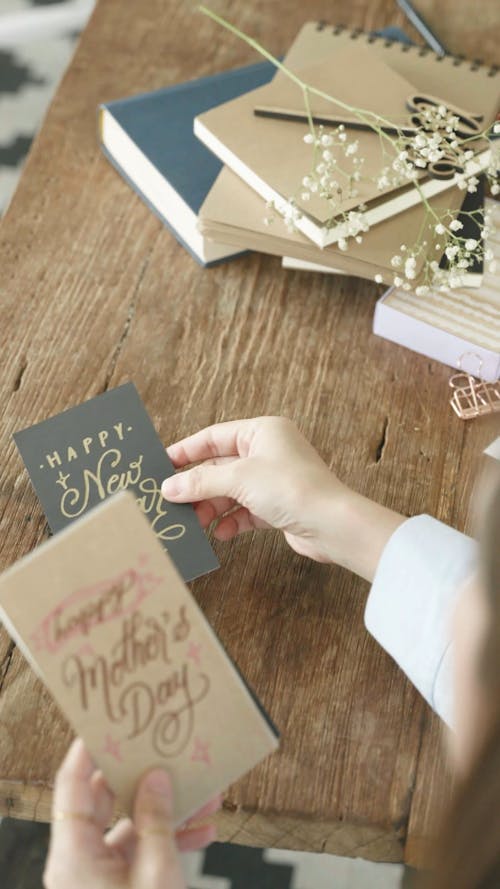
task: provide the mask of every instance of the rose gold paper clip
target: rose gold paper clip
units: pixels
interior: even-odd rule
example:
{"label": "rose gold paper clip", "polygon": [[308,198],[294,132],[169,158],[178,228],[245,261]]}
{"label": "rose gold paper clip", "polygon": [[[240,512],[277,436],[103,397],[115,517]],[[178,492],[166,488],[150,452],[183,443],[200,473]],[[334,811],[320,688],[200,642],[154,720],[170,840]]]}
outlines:
{"label": "rose gold paper clip", "polygon": [[467,355],[471,355],[479,361],[478,374],[480,374],[482,365],[482,359],[474,353],[464,353],[457,363],[459,371],[450,378],[449,385],[454,391],[450,403],[453,409],[459,418],[466,420],[493,413],[500,412],[500,379],[493,383],[478,379],[471,374],[461,369],[462,361]]}

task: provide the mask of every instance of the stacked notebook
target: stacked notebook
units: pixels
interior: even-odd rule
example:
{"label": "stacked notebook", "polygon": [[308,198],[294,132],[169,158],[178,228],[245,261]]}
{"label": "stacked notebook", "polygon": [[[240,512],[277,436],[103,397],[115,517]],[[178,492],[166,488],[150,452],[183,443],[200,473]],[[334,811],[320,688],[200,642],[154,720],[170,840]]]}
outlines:
{"label": "stacked notebook", "polygon": [[[418,274],[430,252],[436,258],[435,222],[422,234],[426,216],[418,189],[411,183],[395,189],[390,184],[380,190],[364,179],[394,160],[386,144],[370,130],[357,129],[355,133],[365,165],[358,195],[345,200],[340,207],[343,213],[355,211],[361,202],[366,207],[362,215],[371,228],[359,245],[351,239],[348,252],[338,247],[344,233],[341,218],[331,219],[332,208],[313,194],[305,201],[299,185],[311,167],[311,146],[303,141],[309,131],[302,90],[279,69],[270,83],[196,117],[195,133],[225,164],[199,211],[199,227],[204,236],[286,257],[306,268],[311,264],[392,283],[394,272],[390,262],[402,243],[414,244],[419,238],[428,242],[417,263]],[[371,35],[310,23],[303,27],[286,56],[285,65],[311,85],[331,94],[332,90],[340,101],[384,116],[389,126],[404,126],[407,102],[416,94],[436,96],[446,104],[473,110],[485,126],[493,120],[500,101],[500,75],[492,69],[450,57],[441,58],[429,51]],[[447,179],[432,178],[423,169],[418,185],[437,212],[448,209],[458,214],[464,197],[455,175]],[[355,122],[345,110],[311,94],[310,110],[316,124],[344,124],[351,139]],[[480,174],[488,159],[488,145],[475,143],[474,172]],[[481,283],[481,269],[474,268],[464,281],[469,287]],[[296,209],[293,232],[281,217],[290,217],[290,199]],[[276,209],[270,225],[266,203]]]}
{"label": "stacked notebook", "polygon": [[193,134],[193,117],[209,108],[232,99],[269,81],[275,72],[273,64],[265,62],[168,87],[152,92],[114,101],[101,105],[98,116],[99,134],[102,149],[120,175],[200,264],[208,266],[239,254],[242,248],[205,238],[197,229],[198,212],[223,165]]}
{"label": "stacked notebook", "polygon": [[[339,106],[309,93],[311,116],[327,133],[341,123],[358,143],[358,155],[366,159],[356,195],[344,196],[339,209],[312,192],[305,199],[301,182],[311,168],[313,148],[303,140],[309,129],[302,88],[268,61],[103,105],[99,114],[102,148],[118,171],[200,263],[207,266],[250,249],[285,257],[287,267],[340,272],[392,284],[395,273],[390,261],[404,243],[428,242],[416,261],[417,278],[429,257],[446,262],[430,216],[424,212],[421,193],[438,214],[447,209],[458,217],[466,195],[469,213],[482,207],[482,191],[469,196],[458,187],[456,172],[447,178],[432,177],[425,168],[419,172],[419,189],[410,181],[396,187],[393,181],[377,187],[370,179],[395,160],[392,145],[368,128],[359,128],[359,122],[344,106],[355,106],[384,117],[387,131],[411,123],[408,108],[415,96],[429,96],[474,114],[485,128],[494,118],[500,101],[500,76],[497,70],[449,56],[443,57],[408,43],[403,32],[370,34],[312,22],[304,25],[283,60],[288,69],[322,92],[335,93]],[[471,164],[479,178],[489,159],[489,145],[476,139]],[[351,237],[345,251],[345,214],[358,213],[363,241],[358,243]],[[481,261],[461,275],[465,287],[479,286],[482,276]],[[467,229],[467,215],[460,217],[469,238],[475,235]]]}

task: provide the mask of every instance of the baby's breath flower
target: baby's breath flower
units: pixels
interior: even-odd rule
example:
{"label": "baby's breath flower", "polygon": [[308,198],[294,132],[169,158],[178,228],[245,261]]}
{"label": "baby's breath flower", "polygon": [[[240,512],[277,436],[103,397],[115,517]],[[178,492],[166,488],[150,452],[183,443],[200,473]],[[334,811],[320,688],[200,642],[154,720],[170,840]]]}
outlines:
{"label": "baby's breath flower", "polygon": [[416,276],[416,262],[415,257],[411,256],[406,259],[404,269],[406,278],[413,280]]}
{"label": "baby's breath flower", "polygon": [[[459,189],[473,194],[478,189],[479,177],[473,164],[476,148],[475,143],[458,135],[459,119],[443,105],[429,107],[418,115],[419,120],[411,137],[398,129],[394,135],[385,134],[383,140],[379,122],[374,120],[373,129],[381,138],[383,164],[375,175],[368,173],[364,157],[359,155],[359,140],[353,139],[351,130],[342,124],[329,131],[323,126],[314,127],[301,138],[314,149],[310,172],[302,180],[297,192],[302,202],[308,202],[316,195],[327,202],[331,214],[326,226],[337,229],[338,250],[346,251],[352,242],[362,243],[364,233],[369,230],[365,215],[366,205],[360,205],[349,211],[343,211],[343,202],[358,196],[362,188],[357,185],[365,181],[373,183],[379,192],[396,189],[411,183],[417,183],[424,169],[451,156]],[[480,246],[495,228],[485,212],[475,211],[468,215],[475,223],[475,237],[459,236],[464,226],[451,209],[436,211],[421,194],[426,214],[416,243],[408,246],[403,243],[391,260],[395,286],[408,290],[414,289],[419,297],[431,291],[445,292],[464,284],[464,274],[480,254]],[[482,172],[493,196],[499,195],[500,141],[491,140],[489,162]],[[290,231],[296,230],[300,213],[292,197],[284,221]],[[429,257],[428,231],[437,237],[435,260]],[[486,267],[491,270],[494,265],[493,251],[487,250],[484,257]],[[500,134],[500,120],[482,135]],[[444,250],[448,266],[441,269],[438,261]],[[266,220],[266,226],[274,217],[274,206]],[[362,112],[356,108],[350,110],[362,120]],[[382,274],[375,275],[375,283],[383,283]],[[417,279],[417,265],[422,267]]]}
{"label": "baby's breath flower", "polygon": [[359,146],[359,142],[357,140],[354,142],[352,142],[347,145],[345,150],[345,154],[346,156],[350,156],[356,154],[358,150]]}
{"label": "baby's breath flower", "polygon": [[429,152],[429,160],[434,163],[440,160],[443,154],[443,152],[438,150],[433,150]]}

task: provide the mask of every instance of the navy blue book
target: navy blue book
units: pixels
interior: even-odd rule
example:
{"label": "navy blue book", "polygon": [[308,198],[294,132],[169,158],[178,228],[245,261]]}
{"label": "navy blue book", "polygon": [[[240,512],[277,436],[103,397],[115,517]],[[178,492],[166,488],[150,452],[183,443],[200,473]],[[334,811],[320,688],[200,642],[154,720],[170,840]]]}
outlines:
{"label": "navy blue book", "polygon": [[197,214],[223,164],[193,134],[193,120],[199,114],[269,82],[277,69],[270,63],[263,62],[101,105],[99,112],[99,133],[103,151],[121,175],[180,242],[202,265],[209,265],[242,253],[240,248],[216,243],[204,238],[197,229]]}

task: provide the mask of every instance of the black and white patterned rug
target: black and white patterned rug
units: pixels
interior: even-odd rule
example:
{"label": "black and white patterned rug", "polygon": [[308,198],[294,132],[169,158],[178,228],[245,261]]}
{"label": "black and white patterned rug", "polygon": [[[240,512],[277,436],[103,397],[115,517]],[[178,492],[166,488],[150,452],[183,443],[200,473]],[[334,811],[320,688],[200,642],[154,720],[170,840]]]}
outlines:
{"label": "black and white patterned rug", "polygon": [[[188,889],[411,889],[411,873],[401,880],[402,867],[310,853],[296,853],[280,850],[263,850],[228,844],[215,843],[204,852],[190,853],[183,856],[184,872]],[[0,826],[0,872],[4,889],[41,889],[41,880],[49,839],[49,825],[4,819]]]}
{"label": "black and white patterned rug", "polygon": [[[0,217],[7,207],[22,171],[23,162],[61,76],[72,56],[77,37],[93,7],[93,0],[0,0]],[[401,885],[403,867],[395,865],[374,865],[362,860],[275,850],[263,850],[215,843],[207,851],[183,856],[189,889],[398,889]],[[5,819],[0,825],[0,870],[9,889],[41,889],[41,876],[48,838],[48,826]]]}
{"label": "black and white patterned rug", "polygon": [[55,0],[0,0],[0,215],[4,212],[15,189],[26,156],[34,135],[40,124],[60,77],[72,56],[77,35],[92,9],[94,0],[69,0],[62,2]]}

